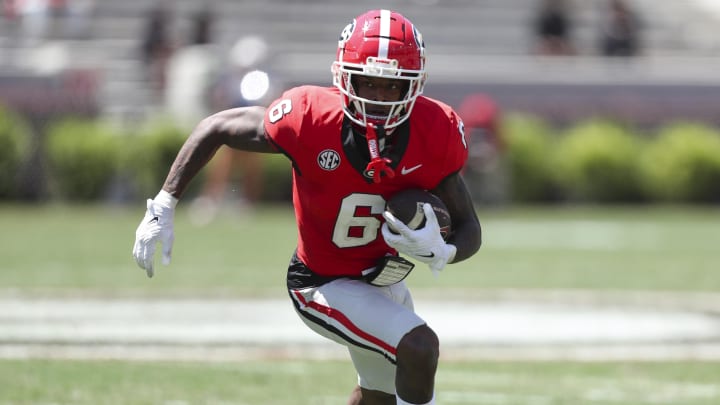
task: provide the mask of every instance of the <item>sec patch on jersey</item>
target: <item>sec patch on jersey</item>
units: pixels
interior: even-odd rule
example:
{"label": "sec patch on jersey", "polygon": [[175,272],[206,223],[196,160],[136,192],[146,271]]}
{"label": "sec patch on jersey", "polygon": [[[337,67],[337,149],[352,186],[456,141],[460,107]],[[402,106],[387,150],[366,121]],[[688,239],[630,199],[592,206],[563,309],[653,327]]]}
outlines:
{"label": "sec patch on jersey", "polygon": [[[421,189],[406,189],[395,194],[387,201],[385,209],[405,224],[411,229],[419,229],[425,226],[425,215],[422,208],[422,203],[429,203],[435,212],[443,239],[447,239],[451,232],[451,218],[447,207],[441,199],[428,191]],[[390,231],[397,233],[397,231],[388,224]]]}

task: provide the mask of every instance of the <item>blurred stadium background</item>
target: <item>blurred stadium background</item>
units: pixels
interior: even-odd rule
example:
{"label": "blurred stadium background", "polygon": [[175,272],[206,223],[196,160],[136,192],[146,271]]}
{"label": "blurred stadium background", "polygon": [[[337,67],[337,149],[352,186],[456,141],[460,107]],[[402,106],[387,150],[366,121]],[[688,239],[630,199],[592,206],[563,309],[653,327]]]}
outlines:
{"label": "blurred stadium background", "polygon": [[[225,56],[239,38],[252,35],[263,37],[272,60],[272,68],[285,86],[303,83],[329,84],[328,69],[334,57],[337,36],[349,19],[368,8],[384,6],[397,9],[410,16],[423,33],[428,47],[430,76],[428,94],[458,105],[464,96],[478,90],[491,91],[506,109],[531,109],[544,112],[564,95],[564,86],[578,86],[578,93],[593,101],[596,97],[606,97],[602,104],[621,114],[626,109],[609,102],[610,92],[618,86],[639,85],[662,86],[675,85],[678,96],[688,97],[681,110],[666,110],[653,117],[641,116],[636,118],[653,121],[674,116],[691,117],[709,110],[700,102],[693,104],[692,86],[716,87],[720,41],[716,35],[720,6],[711,0],[630,1],[642,20],[642,52],[640,57],[620,61],[599,56],[597,44],[601,22],[607,2],[603,0],[577,0],[568,2],[574,28],[572,35],[579,56],[571,58],[543,58],[532,55],[533,43],[532,22],[541,0],[399,0],[358,2],[306,0],[231,1],[227,0],[183,1],[158,1],[168,10],[168,39],[177,47],[187,43],[193,14],[208,7],[214,17],[211,40]],[[21,10],[6,11],[0,51],[4,89],[17,79],[52,75],[74,70],[89,71],[93,78],[93,112],[120,120],[134,120],[147,117],[162,107],[153,94],[139,50],[154,2],[135,0],[118,2],[109,0],[63,0],[47,2],[63,5],[67,8],[57,12],[46,10],[47,16],[23,15]],[[508,86],[529,86],[522,101],[510,97]],[[570,114],[583,115],[596,103],[578,103]],[[11,104],[16,94],[3,90],[3,98]],[[640,95],[653,98],[644,88],[639,88]],[[717,113],[700,117],[717,121]]]}
{"label": "blurred stadium background", "polygon": [[[459,110],[467,122],[483,126],[483,115],[496,108],[504,117],[520,114],[534,115],[555,128],[565,128],[594,117],[616,120],[644,132],[683,120],[716,127],[720,122],[716,107],[720,102],[720,40],[716,34],[720,16],[720,6],[713,0],[628,1],[639,19],[640,52],[630,57],[604,57],[598,45],[608,6],[608,0],[570,0],[565,3],[571,27],[569,37],[575,52],[571,55],[539,55],[534,24],[543,0],[403,0],[356,2],[351,1],[287,0],[247,1],[211,0],[200,1],[6,0],[0,36],[0,104],[26,118],[35,136],[42,140],[52,123],[67,117],[85,117],[109,122],[127,132],[160,117],[168,117],[185,132],[206,113],[240,104],[265,103],[285,88],[300,84],[331,85],[329,67],[334,57],[338,33],[351,17],[371,7],[391,7],[408,15],[423,32],[429,54],[427,95],[445,101]],[[27,199],[41,199],[48,196],[42,141],[34,144],[35,154],[17,195]],[[241,86],[226,80],[240,71],[244,74],[259,68],[264,74],[247,77],[240,100],[226,88]],[[193,39],[203,15],[209,17],[205,39]],[[153,56],[143,53],[143,43],[154,37],[160,44]],[[477,199],[506,201],[508,196],[492,195]],[[115,198],[135,198],[122,191],[115,190]],[[155,32],[150,29],[152,16],[158,16]],[[191,47],[202,42],[202,51],[192,52]]]}
{"label": "blurred stadium background", "polygon": [[[661,2],[636,0],[631,3],[642,18],[643,57],[621,61],[598,58],[597,45],[600,23],[606,0],[569,1],[574,28],[572,34],[580,57],[552,61],[530,55],[534,39],[531,27],[540,0],[456,0],[444,2],[429,0],[406,0],[379,2],[270,0],[266,1],[161,1],[169,12],[168,27],[169,38],[176,46],[187,42],[192,14],[208,6],[215,19],[211,41],[226,51],[241,37],[255,35],[263,37],[274,60],[273,68],[286,84],[311,83],[326,84],[329,80],[328,67],[334,57],[336,37],[349,18],[368,8],[383,6],[395,8],[409,14],[424,34],[430,55],[429,66],[432,79],[428,91],[456,104],[469,92],[485,84],[566,84],[626,85],[635,84],[716,85],[719,42],[715,33],[720,13],[715,2],[706,0],[673,0]],[[134,119],[152,114],[157,106],[138,50],[153,3],[145,1],[65,0],[47,2],[64,4],[67,9],[56,13],[49,9],[44,17],[7,10],[1,42],[2,68],[4,75],[47,75],[75,69],[92,71],[96,78],[96,100],[98,113],[120,119]],[[26,27],[32,23],[46,27]],[[553,98],[553,91],[542,95]],[[26,22],[32,18],[46,21]]]}

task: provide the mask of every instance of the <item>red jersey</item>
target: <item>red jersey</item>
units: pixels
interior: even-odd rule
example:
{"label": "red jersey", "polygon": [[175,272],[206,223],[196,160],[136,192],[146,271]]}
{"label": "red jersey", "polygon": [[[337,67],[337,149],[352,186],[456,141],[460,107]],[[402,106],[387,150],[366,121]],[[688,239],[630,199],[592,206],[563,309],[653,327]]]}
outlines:
{"label": "red jersey", "polygon": [[372,178],[365,170],[369,161],[366,141],[358,142],[349,120],[345,120],[339,92],[336,88],[301,86],[289,90],[271,104],[266,112],[264,125],[271,142],[291,160],[293,165],[293,201],[298,230],[297,257],[314,273],[324,276],[344,276],[359,277],[363,270],[374,267],[381,257],[397,253],[385,243],[380,228],[384,220],[382,216],[386,199],[401,189],[410,188],[434,189],[445,177],[462,169],[467,158],[467,147],[464,137],[462,121],[452,109],[445,104],[426,97],[418,97],[410,118],[385,139],[395,174],[393,178],[384,177],[380,183],[373,183]]}

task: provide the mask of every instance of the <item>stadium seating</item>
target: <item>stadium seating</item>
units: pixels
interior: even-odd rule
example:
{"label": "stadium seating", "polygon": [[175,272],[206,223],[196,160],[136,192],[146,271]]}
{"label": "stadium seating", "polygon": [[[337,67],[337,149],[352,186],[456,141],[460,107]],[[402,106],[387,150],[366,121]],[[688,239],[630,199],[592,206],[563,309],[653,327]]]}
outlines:
{"label": "stadium seating", "polygon": [[[548,60],[531,56],[532,38],[530,24],[539,0],[392,0],[380,2],[302,0],[207,0],[217,17],[214,35],[216,44],[227,48],[242,35],[257,34],[263,36],[274,55],[278,74],[288,83],[312,82],[329,83],[329,66],[335,51],[335,38],[348,19],[370,7],[387,6],[403,12],[421,28],[431,56],[429,67],[434,82],[560,81],[572,76],[575,80],[612,81],[618,77],[616,63],[599,58],[595,50],[597,26],[604,0],[583,0],[573,2],[574,34],[580,55],[572,60]],[[135,119],[157,109],[158,105],[147,85],[138,51],[139,43],[147,12],[153,3],[143,0],[96,0],[88,38],[72,39],[51,36],[66,51],[66,60],[74,66],[88,67],[100,70],[103,85],[100,99],[103,113],[111,116]],[[648,75],[659,80],[716,80],[720,64],[714,57],[720,49],[717,37],[718,15],[699,7],[702,0],[663,1],[637,0],[633,3],[643,20],[644,57],[637,68],[623,71],[627,80],[648,80]],[[4,29],[0,41],[0,69],[20,68],[37,50],[37,45],[24,45]],[[189,16],[202,3],[192,0],[165,1],[175,13],[172,31],[178,40],[184,39],[189,26]],[[694,66],[696,58],[703,58],[702,66]]]}

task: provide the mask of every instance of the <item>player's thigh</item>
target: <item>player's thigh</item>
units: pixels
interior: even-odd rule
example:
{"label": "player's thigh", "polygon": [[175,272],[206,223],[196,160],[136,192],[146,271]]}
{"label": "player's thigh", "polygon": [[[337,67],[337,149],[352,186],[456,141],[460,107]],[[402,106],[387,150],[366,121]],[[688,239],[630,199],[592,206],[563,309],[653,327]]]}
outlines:
{"label": "player's thigh", "polygon": [[405,284],[400,283],[387,287],[376,287],[359,280],[339,279],[319,287],[289,291],[296,309],[305,323],[321,335],[352,348],[379,354],[390,362],[394,364],[397,344],[405,334],[416,327],[425,323],[414,311],[411,296]]}

